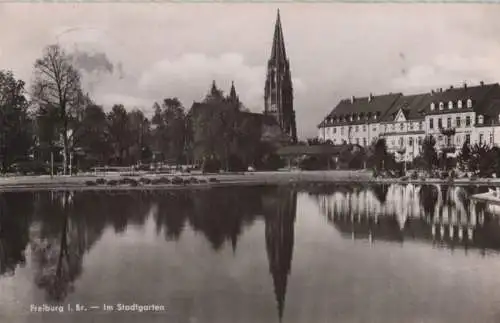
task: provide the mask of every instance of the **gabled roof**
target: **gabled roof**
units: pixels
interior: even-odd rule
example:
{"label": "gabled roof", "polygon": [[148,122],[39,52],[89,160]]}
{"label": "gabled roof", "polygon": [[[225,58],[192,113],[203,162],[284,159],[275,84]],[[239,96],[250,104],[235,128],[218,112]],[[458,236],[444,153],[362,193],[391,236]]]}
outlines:
{"label": "gabled roof", "polygon": [[424,117],[423,114],[426,106],[430,104],[429,98],[431,94],[419,94],[415,95],[410,95],[400,96],[392,106],[388,110],[384,117],[383,116],[382,122],[393,122],[397,114],[400,110],[404,110],[406,120],[422,119]]}
{"label": "gabled roof", "polygon": [[[333,124],[341,125],[346,124],[361,124],[367,122],[366,117],[369,116],[370,121],[376,120],[371,117],[377,114],[377,121],[380,121],[385,115],[387,111],[396,101],[403,94],[399,93],[395,94],[388,94],[375,96],[371,96],[358,98],[341,100],[338,104],[325,119],[332,118],[336,119]],[[350,120],[350,116],[355,116],[351,122]],[[326,124],[323,121],[319,126]],[[357,116],[361,116],[360,120],[358,120]]]}

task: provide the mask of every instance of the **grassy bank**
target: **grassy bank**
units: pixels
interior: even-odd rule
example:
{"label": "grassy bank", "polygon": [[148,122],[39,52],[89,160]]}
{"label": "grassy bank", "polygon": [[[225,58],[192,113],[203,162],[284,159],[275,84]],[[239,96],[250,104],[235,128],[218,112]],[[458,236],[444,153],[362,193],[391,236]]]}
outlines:
{"label": "grassy bank", "polygon": [[402,184],[406,183],[419,184],[479,185],[492,186],[500,186],[500,178],[456,179],[452,181],[448,180],[434,179],[417,180],[392,178],[374,178],[370,171],[356,171],[335,170],[331,171],[303,171],[281,172],[267,172],[215,174],[195,175],[188,174],[180,175],[164,175],[136,174],[136,176],[122,176],[118,174],[108,174],[101,176],[90,175],[68,176],[22,176],[0,178],[0,191],[27,190],[58,190],[62,189],[75,190],[137,190],[176,189],[197,188],[202,189],[234,185],[280,185],[294,183],[367,183]]}

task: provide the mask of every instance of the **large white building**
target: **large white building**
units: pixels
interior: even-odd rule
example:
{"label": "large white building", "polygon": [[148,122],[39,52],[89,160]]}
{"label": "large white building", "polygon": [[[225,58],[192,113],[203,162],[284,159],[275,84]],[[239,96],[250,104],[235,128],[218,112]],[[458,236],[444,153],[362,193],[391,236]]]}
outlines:
{"label": "large white building", "polygon": [[[456,148],[457,154],[465,140],[472,144],[483,143],[490,145],[500,145],[500,87],[499,83],[491,84],[481,83],[476,86],[465,85],[456,88],[450,87],[445,90],[441,89],[427,93],[412,95],[404,95],[400,93],[364,97],[341,100],[319,125],[319,138],[337,145],[344,143],[368,146],[377,138],[385,138],[389,152],[397,153],[403,160],[411,160],[419,155],[423,139],[428,135],[432,135],[436,140],[436,148],[440,150],[444,148]],[[451,136],[443,135],[443,129],[451,130]]]}

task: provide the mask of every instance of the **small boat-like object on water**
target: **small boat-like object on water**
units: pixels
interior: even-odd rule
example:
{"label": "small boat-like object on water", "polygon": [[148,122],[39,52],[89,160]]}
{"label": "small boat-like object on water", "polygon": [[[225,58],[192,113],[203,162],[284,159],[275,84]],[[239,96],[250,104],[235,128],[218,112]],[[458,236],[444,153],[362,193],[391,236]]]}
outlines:
{"label": "small boat-like object on water", "polygon": [[500,206],[500,187],[498,187],[494,190],[492,189],[488,189],[488,192],[483,193],[475,194],[471,196],[471,199],[477,201],[485,202],[489,204],[494,205]]}

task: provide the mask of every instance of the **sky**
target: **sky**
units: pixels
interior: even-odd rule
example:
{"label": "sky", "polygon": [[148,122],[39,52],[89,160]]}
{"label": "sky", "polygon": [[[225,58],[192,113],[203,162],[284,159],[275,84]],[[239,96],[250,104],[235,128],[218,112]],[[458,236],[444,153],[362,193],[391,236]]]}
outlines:
{"label": "sky", "polygon": [[255,112],[263,112],[266,65],[270,54],[277,9],[280,9],[286,48],[290,62],[294,89],[294,100],[299,138],[316,136],[317,126],[342,98],[359,97],[393,92],[418,93],[455,85],[500,82],[500,4],[350,4],[288,3],[230,4],[88,3],[84,4],[0,3],[0,69],[9,70],[29,85],[33,77],[33,64],[42,54],[45,46],[57,43],[76,56],[85,89],[97,103],[108,109],[114,104],[124,104],[128,109],[139,108],[151,116],[153,104],[169,97],[178,97],[187,109],[206,95],[213,79],[227,93],[233,80],[243,105]]}

